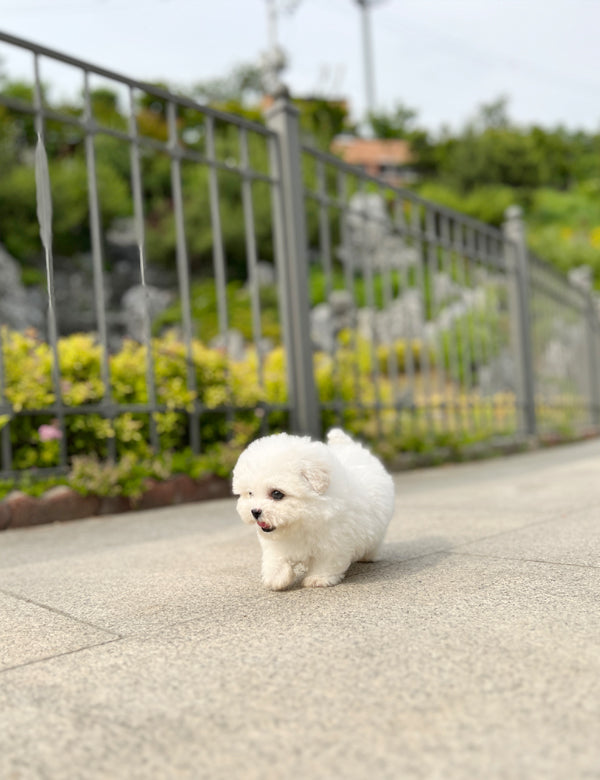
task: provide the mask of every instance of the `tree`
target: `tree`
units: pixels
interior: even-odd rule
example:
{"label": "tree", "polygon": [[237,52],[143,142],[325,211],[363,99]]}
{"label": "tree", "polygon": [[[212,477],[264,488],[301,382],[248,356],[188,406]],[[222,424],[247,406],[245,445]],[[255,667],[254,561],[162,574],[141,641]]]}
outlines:
{"label": "tree", "polygon": [[259,66],[251,63],[244,63],[237,66],[227,75],[196,83],[192,89],[192,95],[202,103],[221,104],[227,102],[238,102],[245,106],[257,102],[263,93],[262,82],[262,73]]}
{"label": "tree", "polygon": [[333,101],[316,97],[297,100],[293,101],[300,111],[300,121],[303,132],[308,136],[307,140],[321,149],[328,149],[334,137],[348,130],[348,112],[346,103],[342,101]]}
{"label": "tree", "polygon": [[383,139],[401,138],[408,138],[414,130],[414,126],[417,115],[417,111],[404,105],[399,103],[391,113],[382,112],[369,114],[368,118],[368,122],[375,137]]}
{"label": "tree", "polygon": [[509,98],[505,95],[501,95],[493,101],[489,103],[485,103],[480,105],[478,114],[475,121],[475,126],[481,127],[484,131],[490,129],[499,129],[503,130],[508,129],[511,125],[508,113],[508,108]]}

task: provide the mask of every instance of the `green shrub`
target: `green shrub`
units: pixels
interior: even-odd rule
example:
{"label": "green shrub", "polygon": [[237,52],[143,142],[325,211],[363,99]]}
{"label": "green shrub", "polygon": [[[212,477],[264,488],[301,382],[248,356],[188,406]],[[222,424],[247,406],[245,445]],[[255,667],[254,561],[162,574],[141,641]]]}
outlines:
{"label": "green shrub", "polygon": [[[172,331],[153,341],[150,356],[145,346],[129,340],[108,361],[109,389],[102,378],[103,350],[90,334],[77,334],[58,340],[60,392],[66,412],[64,416],[65,445],[68,458],[92,454],[103,460],[112,452],[122,459],[130,455],[142,461],[152,457],[150,426],[154,421],[161,452],[182,452],[190,443],[190,411],[199,410],[199,437],[204,452],[214,454],[213,448],[235,439],[241,447],[261,430],[263,410],[267,404],[287,404],[287,386],[283,349],[272,350],[260,366],[256,351],[250,348],[244,361],[232,362],[222,350],[209,348],[194,339],[188,352],[184,343]],[[56,401],[57,389],[54,385],[52,349],[35,332],[19,333],[3,328],[1,333],[4,374],[3,391],[12,413],[0,416],[0,429],[10,423],[10,431],[13,467],[18,470],[55,466],[59,463],[61,429],[52,408]],[[121,405],[149,405],[150,397],[147,379],[150,368],[154,379],[155,400],[160,410],[153,412],[118,410]],[[268,427],[283,427],[287,421],[287,411],[269,413]],[[68,412],[69,408],[92,405],[97,408],[87,413]],[[26,410],[40,412],[26,415],[20,413]],[[105,415],[96,409],[105,404]],[[55,436],[44,435],[48,430],[57,432]]]}
{"label": "green shrub", "polygon": [[142,495],[148,479],[155,479],[164,480],[172,474],[168,464],[164,459],[156,458],[141,462],[133,453],[126,453],[118,462],[100,461],[95,455],[74,457],[69,482],[71,487],[84,495],[117,496],[126,496],[136,499]]}
{"label": "green shrub", "polygon": [[[109,357],[107,369],[110,389],[104,385],[102,348],[90,334],[76,334],[59,340],[60,391],[65,409],[64,422],[65,442],[60,442],[61,428],[51,407],[57,398],[52,375],[52,350],[32,332],[21,334],[2,329],[5,396],[13,411],[0,420],[0,427],[9,423],[14,468],[23,470],[59,465],[62,444],[69,459],[93,455],[101,461],[114,456],[128,464],[132,457],[143,463],[156,456],[151,447],[151,422],[155,427],[160,453],[182,453],[190,446],[190,425],[196,420],[203,454],[211,459],[213,469],[227,470],[227,463],[247,442],[266,430],[286,429],[288,422],[288,395],[284,348],[276,347],[261,360],[251,347],[242,361],[231,361],[223,350],[212,349],[194,339],[188,349],[173,331],[153,340],[150,354],[145,346],[127,339],[119,352]],[[315,378],[321,403],[323,428],[339,423],[360,436],[369,429],[373,407],[390,408],[389,430],[397,428],[393,409],[398,393],[406,394],[414,380],[420,397],[412,402],[424,407],[438,402],[421,395],[424,348],[422,341],[402,341],[374,349],[370,342],[348,331],[339,333],[336,357],[321,352],[314,355]],[[448,373],[449,336],[442,341],[443,355],[427,346],[428,370],[435,373],[441,358]],[[154,378],[154,397],[158,411],[119,410],[125,405],[138,406],[151,405],[147,378],[150,370]],[[468,339],[473,340],[479,324],[467,316]],[[463,371],[459,322],[455,334],[459,352],[459,371]],[[69,412],[69,408],[95,406],[89,413]],[[466,378],[462,375],[451,378],[459,389]],[[489,324],[477,340],[489,336]],[[22,415],[20,411],[35,410],[34,414]],[[270,405],[284,408],[270,410]],[[486,354],[494,352],[488,345]]]}
{"label": "green shrub", "polygon": [[[103,380],[103,351],[91,335],[76,334],[59,340],[60,389],[65,407],[65,441],[59,439],[63,428],[55,422],[52,349],[33,332],[19,333],[1,329],[5,397],[12,410],[0,417],[0,430],[9,424],[14,469],[23,471],[25,483],[34,482],[36,469],[59,465],[62,446],[73,469],[65,481],[81,492],[138,497],[149,479],[163,479],[176,472],[198,477],[207,473],[228,477],[241,451],[256,436],[289,428],[288,398],[285,352],[278,346],[262,359],[250,348],[242,361],[231,361],[225,353],[193,340],[189,352],[173,331],[152,341],[150,355],[144,346],[128,340],[107,362],[111,404],[103,416],[97,408],[107,401],[109,389]],[[461,334],[482,346],[479,354],[496,355],[500,323],[488,318],[484,321],[471,313],[455,323],[455,357],[449,362],[449,332],[435,350],[418,341],[376,347],[350,331],[340,333],[335,357],[321,351],[314,356],[315,378],[322,406],[322,429],[338,425],[371,444],[383,457],[390,458],[401,451],[444,457],[459,457],[465,445],[498,435],[515,434],[517,422],[514,394],[508,393],[483,398],[462,373],[465,353]],[[156,412],[118,409],[120,405],[146,405],[151,399],[145,379],[151,367],[154,376],[156,402],[162,407]],[[572,418],[551,408],[543,416],[549,430],[567,430]],[[196,419],[202,454],[193,454],[190,447],[190,424]],[[151,449],[151,418],[158,434],[158,452]],[[93,414],[79,413],[72,408],[94,404]],[[0,485],[0,496],[12,488],[9,480]],[[460,376],[451,376],[450,366],[455,365]],[[428,373],[422,372],[427,353]],[[408,371],[411,356],[414,374]]]}

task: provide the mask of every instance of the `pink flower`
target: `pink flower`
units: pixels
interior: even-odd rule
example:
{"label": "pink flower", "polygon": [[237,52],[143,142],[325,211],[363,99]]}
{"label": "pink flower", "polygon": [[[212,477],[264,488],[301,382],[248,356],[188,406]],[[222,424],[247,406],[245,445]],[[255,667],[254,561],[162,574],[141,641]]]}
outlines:
{"label": "pink flower", "polygon": [[49,425],[44,424],[39,427],[38,432],[41,441],[44,442],[61,439],[63,434],[58,425],[58,421],[53,420],[51,424]]}

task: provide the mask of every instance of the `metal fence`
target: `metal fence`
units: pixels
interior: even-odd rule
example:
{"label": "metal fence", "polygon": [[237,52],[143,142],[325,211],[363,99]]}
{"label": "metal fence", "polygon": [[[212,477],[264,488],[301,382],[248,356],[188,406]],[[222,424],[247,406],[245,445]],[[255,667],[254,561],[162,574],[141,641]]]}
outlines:
{"label": "metal fence", "polygon": [[[168,450],[209,453],[222,440],[238,444],[256,435],[283,428],[319,436],[330,424],[340,424],[394,452],[434,443],[597,430],[600,424],[600,326],[591,296],[527,253],[522,220],[513,210],[503,232],[372,177],[302,143],[297,111],[285,94],[276,98],[264,125],[213,110],[188,99],[2,34],[0,41],[30,58],[32,92],[0,93],[2,164],[23,186],[39,230],[38,251],[29,250],[28,264],[42,259],[45,312],[35,330],[0,322],[0,477],[31,469],[64,470],[74,455],[93,451],[108,459]],[[57,66],[67,67],[81,76],[82,109],[63,110],[50,102],[45,84]],[[84,171],[85,187],[80,222],[59,233],[65,207],[63,183],[74,171]],[[117,274],[125,272],[138,294],[138,325],[124,330],[114,286]],[[88,300],[89,336],[75,335],[70,314],[81,298]],[[173,289],[169,309],[157,312],[155,278]],[[126,253],[114,236],[115,224],[125,221],[131,229]],[[68,290],[70,262],[90,282]],[[74,259],[64,253],[74,233],[84,250]],[[101,96],[116,95],[121,105],[108,113]]]}

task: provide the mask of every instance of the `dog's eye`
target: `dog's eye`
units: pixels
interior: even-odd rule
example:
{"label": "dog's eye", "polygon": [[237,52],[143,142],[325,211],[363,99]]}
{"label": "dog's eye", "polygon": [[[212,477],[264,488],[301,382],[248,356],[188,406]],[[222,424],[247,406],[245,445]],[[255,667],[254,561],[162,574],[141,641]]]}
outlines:
{"label": "dog's eye", "polygon": [[271,498],[277,501],[281,501],[284,497],[284,493],[276,489],[272,490],[270,494]]}
{"label": "dog's eye", "polygon": [[252,491],[247,491],[247,493],[248,497],[252,497],[253,495]]}

